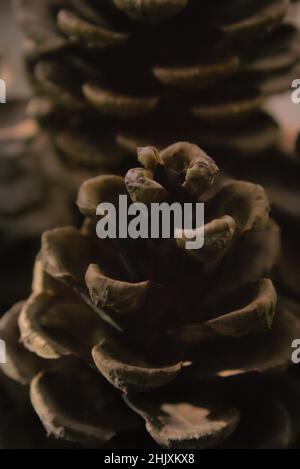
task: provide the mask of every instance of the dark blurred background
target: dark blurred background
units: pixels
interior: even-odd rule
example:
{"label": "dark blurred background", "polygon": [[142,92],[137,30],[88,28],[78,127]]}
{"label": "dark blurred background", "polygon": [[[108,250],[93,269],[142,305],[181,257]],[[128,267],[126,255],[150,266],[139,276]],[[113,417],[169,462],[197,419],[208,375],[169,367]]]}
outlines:
{"label": "dark blurred background", "polygon": [[73,223],[64,210],[67,206],[64,194],[54,186],[53,182],[46,174],[43,155],[33,153],[32,145],[38,129],[37,123],[27,116],[27,109],[29,92],[23,67],[22,54],[22,45],[23,39],[15,20],[15,5],[13,0],[0,0],[0,79],[5,80],[7,89],[7,103],[0,105],[0,286],[0,315],[15,302],[24,298],[30,293],[33,261],[39,249],[41,232],[59,225]]}

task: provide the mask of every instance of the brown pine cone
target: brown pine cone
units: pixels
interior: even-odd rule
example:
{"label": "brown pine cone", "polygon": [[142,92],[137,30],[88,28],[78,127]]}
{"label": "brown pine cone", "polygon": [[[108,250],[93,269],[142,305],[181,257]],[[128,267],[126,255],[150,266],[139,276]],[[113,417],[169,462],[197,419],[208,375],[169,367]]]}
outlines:
{"label": "brown pine cone", "polygon": [[19,18],[27,37],[26,48],[26,59],[28,71],[37,96],[31,107],[31,112],[50,127],[54,147],[58,158],[63,154],[66,161],[105,171],[121,168],[120,162],[127,153],[134,154],[137,146],[147,145],[151,142],[162,148],[177,139],[187,139],[216,152],[252,155],[264,152],[278,142],[278,127],[273,119],[260,110],[267,97],[290,88],[300,56],[299,34],[294,26],[282,22],[290,4],[289,0],[248,0],[242,3],[237,0],[227,2],[194,0],[159,0],[145,1],[103,0],[99,2],[76,0],[19,0]]}
{"label": "brown pine cone", "polygon": [[[246,182],[221,179],[215,164],[198,146],[183,142],[171,146],[160,152],[151,146],[139,150],[139,161],[144,167],[130,170],[124,178],[116,176],[100,176],[85,182],[79,192],[77,204],[85,219],[81,231],[66,226],[43,234],[41,252],[36,263],[32,295],[24,305],[17,305],[4,316],[0,323],[0,336],[7,342],[7,364],[1,368],[10,377],[30,386],[31,402],[49,434],[93,447],[105,446],[118,435],[125,435],[131,448],[137,447],[134,436],[141,431],[142,417],[153,440],[161,446],[176,448],[239,447],[279,448],[293,446],[299,433],[299,382],[286,369],[291,363],[291,342],[300,335],[299,308],[278,298],[269,274],[279,254],[279,230],[269,215],[269,203],[262,187]],[[96,209],[101,202],[117,203],[119,194],[127,195],[135,202],[205,202],[205,244],[200,250],[187,250],[182,239],[99,239],[96,235]]]}

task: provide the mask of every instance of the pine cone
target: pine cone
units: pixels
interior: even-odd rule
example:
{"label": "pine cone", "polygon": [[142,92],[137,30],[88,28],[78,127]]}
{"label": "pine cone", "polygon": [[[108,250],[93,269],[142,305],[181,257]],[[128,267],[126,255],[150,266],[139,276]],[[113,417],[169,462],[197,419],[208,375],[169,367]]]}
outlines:
{"label": "pine cone", "polygon": [[[269,216],[269,203],[262,187],[251,183],[220,178],[216,164],[198,146],[187,143],[177,143],[160,152],[152,147],[140,149],[138,155],[142,167],[130,170],[125,177],[103,175],[84,182],[79,192],[77,204],[85,219],[81,231],[66,226],[43,234],[41,252],[36,263],[32,295],[24,305],[17,305],[5,315],[0,323],[0,336],[7,342],[8,362],[1,368],[10,377],[25,384],[29,383],[32,404],[49,434],[94,447],[106,445],[119,434],[131,439],[131,448],[137,444],[132,436],[141,431],[141,416],[146,422],[146,429],[158,446],[177,448],[237,447],[281,448],[294,444],[299,433],[298,380],[286,369],[291,361],[291,341],[300,335],[299,307],[277,296],[269,274],[279,255],[279,230]],[[120,194],[129,196],[133,202],[205,202],[205,244],[200,250],[187,250],[183,239],[99,239],[96,235],[96,209],[101,202],[116,202]]]}
{"label": "pine cone", "polygon": [[188,139],[217,153],[250,155],[262,153],[278,142],[278,126],[272,118],[261,111],[265,98],[289,88],[299,59],[299,34],[294,26],[282,22],[290,4],[289,0],[268,0],[240,2],[235,0],[229,2],[190,0],[139,1],[107,0],[99,2],[76,0],[19,0],[19,19],[27,36],[26,51],[27,68],[37,96],[31,107],[32,113],[50,127],[53,144],[59,158],[63,155],[67,161],[106,171],[117,170],[126,153],[134,154],[137,146],[147,145],[151,142],[162,148],[177,139]]}

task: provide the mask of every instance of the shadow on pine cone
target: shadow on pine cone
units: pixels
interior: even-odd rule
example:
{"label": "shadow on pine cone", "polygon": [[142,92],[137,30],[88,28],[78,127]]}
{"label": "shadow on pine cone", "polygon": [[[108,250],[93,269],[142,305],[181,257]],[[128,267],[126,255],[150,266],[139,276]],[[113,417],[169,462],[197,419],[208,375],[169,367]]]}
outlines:
{"label": "shadow on pine cone", "polygon": [[[178,143],[159,152],[152,146],[139,150],[139,161],[144,166],[129,171],[125,178],[114,176],[100,176],[85,182],[79,192],[77,204],[85,219],[81,231],[68,227],[48,231],[43,235],[41,251],[36,263],[32,296],[23,304],[18,304],[1,319],[0,331],[7,344],[7,364],[1,367],[9,377],[30,386],[31,402],[49,434],[92,447],[111,445],[115,438],[125,436],[129,448],[148,445],[150,439],[137,443],[134,434],[142,435],[143,419],[153,440],[162,447],[181,448],[239,447],[284,448],[294,444],[299,433],[299,383],[288,368],[291,362],[291,341],[300,335],[299,310],[295,304],[277,298],[269,273],[277,259],[280,246],[278,227],[269,217],[269,204],[262,187],[246,182],[220,179],[216,164],[194,144]],[[205,244],[201,250],[187,250],[181,239],[135,240],[99,240],[96,235],[96,208],[102,202],[117,202],[120,194],[127,195],[135,202],[206,201]]]}

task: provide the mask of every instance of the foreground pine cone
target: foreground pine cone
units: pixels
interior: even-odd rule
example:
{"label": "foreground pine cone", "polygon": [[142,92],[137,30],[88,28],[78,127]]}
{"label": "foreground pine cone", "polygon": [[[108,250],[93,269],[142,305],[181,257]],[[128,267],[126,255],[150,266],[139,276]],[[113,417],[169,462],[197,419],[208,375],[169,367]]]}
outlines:
{"label": "foreground pine cone", "polygon": [[[178,143],[159,152],[151,146],[138,151],[141,167],[130,170],[124,178],[116,176],[100,176],[85,182],[79,192],[77,204],[85,219],[81,231],[68,227],[48,231],[43,235],[41,251],[36,263],[32,295],[24,305],[17,304],[0,321],[0,335],[7,343],[8,361],[1,369],[10,377],[30,386],[31,402],[49,434],[93,447],[106,445],[117,436],[125,435],[132,449],[138,445],[133,435],[143,435],[141,416],[146,422],[147,431],[158,445],[169,448],[245,447],[280,448],[294,445],[299,433],[299,381],[286,369],[291,362],[291,341],[300,335],[299,310],[294,303],[278,299],[269,274],[279,254],[279,234],[277,226],[269,217],[269,203],[262,187],[246,182],[220,179],[216,164],[194,144]],[[187,250],[182,239],[144,239],[100,240],[96,235],[96,208],[102,202],[117,203],[119,194],[127,195],[135,202],[206,202],[205,246],[198,250]]]}
{"label": "foreground pine cone", "polygon": [[27,69],[37,97],[31,104],[31,112],[51,129],[50,143],[57,158],[66,163],[103,171],[117,171],[124,166],[124,155],[134,154],[136,146],[147,145],[151,142],[162,148],[177,139],[188,139],[220,154],[256,155],[274,146],[278,140],[278,127],[273,119],[260,110],[267,97],[290,88],[300,56],[299,34],[294,26],[282,22],[290,4],[289,0],[250,0],[241,3],[237,0],[227,2],[191,0],[106,0],[99,2],[76,0],[19,0],[19,18],[27,37],[26,48]]}

